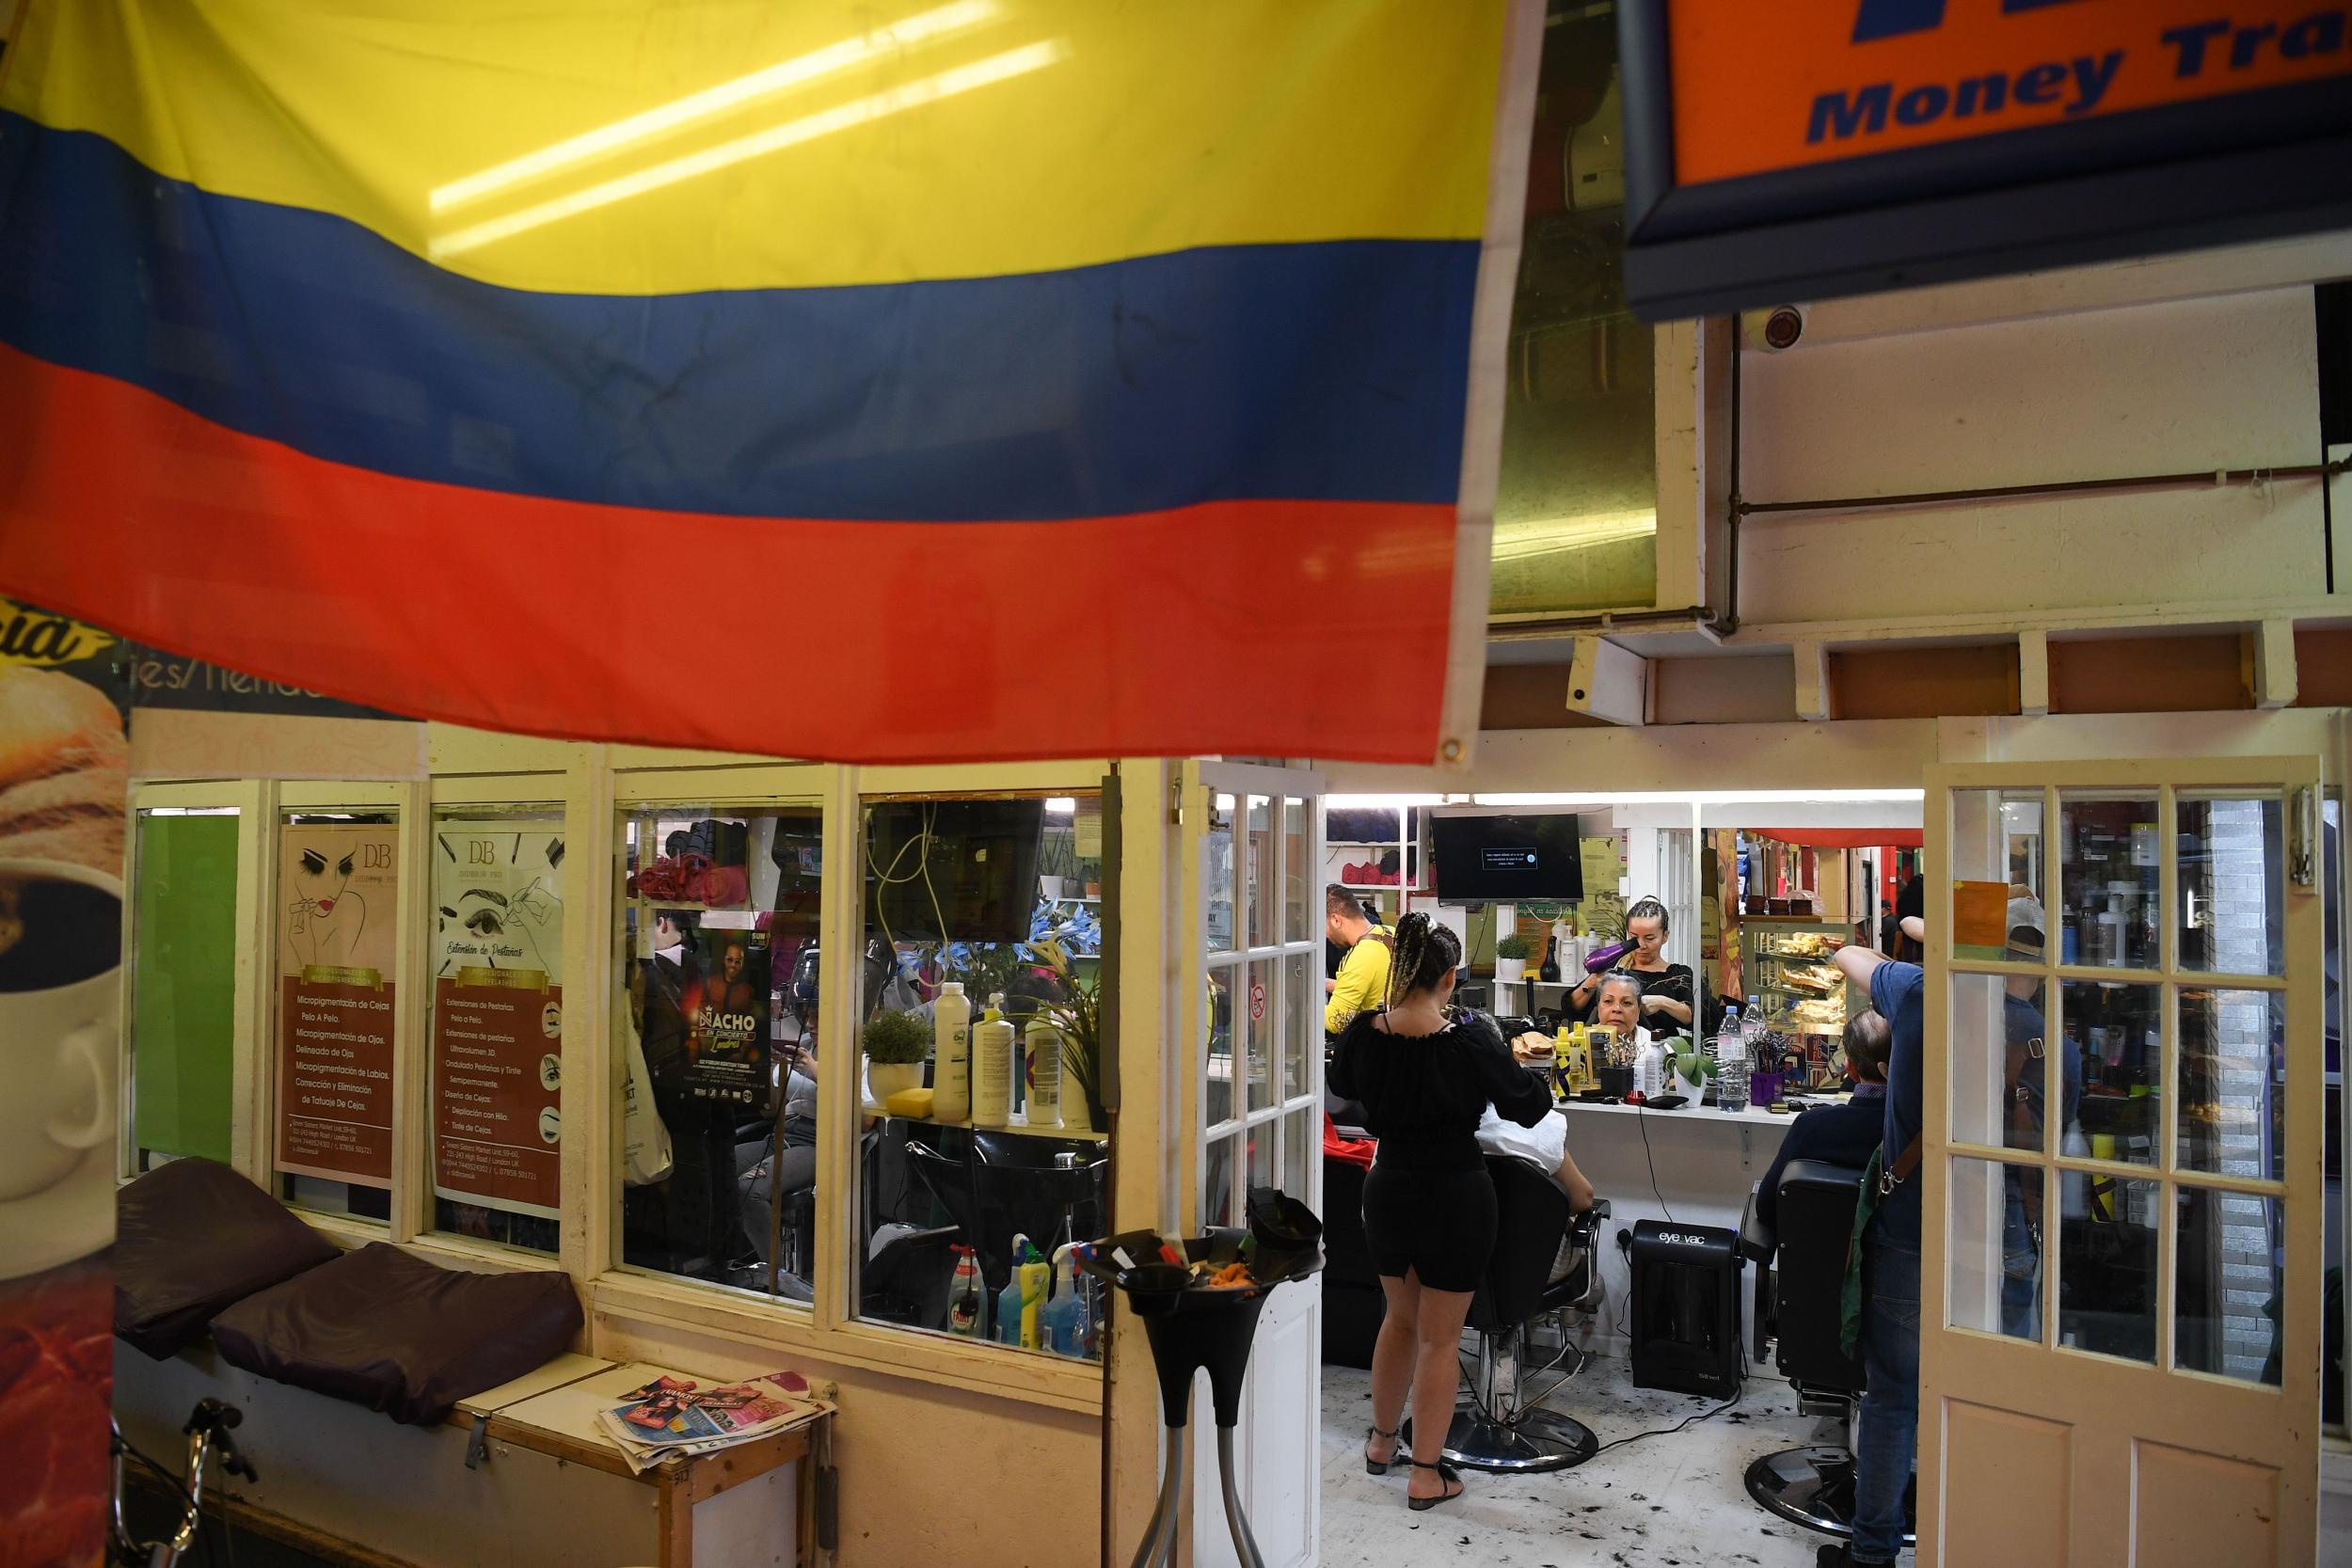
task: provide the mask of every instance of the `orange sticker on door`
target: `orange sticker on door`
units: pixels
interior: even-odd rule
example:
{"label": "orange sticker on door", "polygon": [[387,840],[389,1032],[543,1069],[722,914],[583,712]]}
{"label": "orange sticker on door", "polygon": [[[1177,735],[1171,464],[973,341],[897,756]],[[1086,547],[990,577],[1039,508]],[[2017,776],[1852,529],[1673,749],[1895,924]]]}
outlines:
{"label": "orange sticker on door", "polygon": [[1953,885],[1953,955],[1980,959],[1998,959],[2005,956],[2007,936],[2005,922],[2010,887],[2005,882],[1956,880]]}

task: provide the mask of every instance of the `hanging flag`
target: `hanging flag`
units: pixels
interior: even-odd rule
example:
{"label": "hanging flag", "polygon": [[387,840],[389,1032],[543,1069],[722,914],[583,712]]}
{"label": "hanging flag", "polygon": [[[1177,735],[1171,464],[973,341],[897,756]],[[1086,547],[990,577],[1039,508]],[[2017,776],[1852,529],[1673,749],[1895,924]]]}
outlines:
{"label": "hanging flag", "polygon": [[1499,404],[1499,337],[1508,310],[1540,6],[1500,0],[1104,4],[1104,0],[475,1],[460,8],[389,8],[361,0],[24,0],[0,84],[0,587],[170,651],[397,712],[516,732],[867,762],[1221,752],[1426,762],[1439,748],[1451,632],[1460,650],[1444,735],[1473,736]]}

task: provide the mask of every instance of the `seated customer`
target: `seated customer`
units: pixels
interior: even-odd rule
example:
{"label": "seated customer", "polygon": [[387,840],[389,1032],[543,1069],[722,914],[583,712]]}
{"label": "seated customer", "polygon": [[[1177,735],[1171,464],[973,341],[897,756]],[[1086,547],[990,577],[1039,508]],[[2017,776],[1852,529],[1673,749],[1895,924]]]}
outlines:
{"label": "seated customer", "polygon": [[1629,1044],[1634,1041],[1637,1030],[1642,1027],[1642,983],[1635,975],[1622,972],[1611,972],[1599,976],[1590,1024],[1613,1028],[1618,1040]]}
{"label": "seated customer", "polygon": [[1887,1022],[1876,1011],[1866,1009],[1850,1018],[1842,1037],[1848,1069],[1855,1084],[1849,1102],[1814,1107],[1800,1114],[1788,1131],[1756,1195],[1756,1214],[1767,1228],[1776,1228],[1776,1188],[1786,1166],[1794,1160],[1816,1160],[1860,1170],[1882,1140],[1884,1119],[1885,1067],[1892,1037]]}
{"label": "seated customer", "polygon": [[[1597,1193],[1591,1181],[1582,1175],[1565,1146],[1565,1117],[1554,1112],[1531,1128],[1505,1119],[1490,1103],[1484,1112],[1475,1136],[1483,1153],[1518,1158],[1539,1167],[1568,1196],[1572,1211],[1582,1213],[1593,1206]],[[1528,1066],[1547,1065],[1552,1048],[1538,1037],[1526,1048],[1514,1043],[1514,1055]],[[1564,1277],[1576,1259],[1565,1237],[1547,1278],[1554,1282]]]}

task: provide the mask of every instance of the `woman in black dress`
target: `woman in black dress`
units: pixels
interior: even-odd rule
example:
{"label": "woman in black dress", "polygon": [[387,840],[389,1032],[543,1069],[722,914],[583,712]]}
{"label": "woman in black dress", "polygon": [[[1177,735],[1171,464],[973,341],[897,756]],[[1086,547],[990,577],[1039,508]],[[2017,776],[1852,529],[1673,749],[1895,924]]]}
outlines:
{"label": "woman in black dress", "polygon": [[1412,912],[1398,924],[1386,1009],[1358,1015],[1337,1041],[1328,1077],[1333,1090],[1360,1103],[1379,1148],[1364,1186],[1362,1221],[1388,1307],[1372,1358],[1374,1425],[1364,1452],[1368,1471],[1382,1475],[1394,1461],[1408,1393],[1416,1413],[1408,1505],[1419,1512],[1461,1494],[1460,1477],[1438,1459],[1452,1418],[1458,1378],[1457,1354],[1466,1316],[1496,1240],[1497,1199],[1474,1134],[1486,1106],[1529,1128],[1552,1112],[1546,1077],[1518,1064],[1493,1023],[1476,1015],[1452,1016],[1447,1010],[1461,956],[1459,938],[1423,914]]}

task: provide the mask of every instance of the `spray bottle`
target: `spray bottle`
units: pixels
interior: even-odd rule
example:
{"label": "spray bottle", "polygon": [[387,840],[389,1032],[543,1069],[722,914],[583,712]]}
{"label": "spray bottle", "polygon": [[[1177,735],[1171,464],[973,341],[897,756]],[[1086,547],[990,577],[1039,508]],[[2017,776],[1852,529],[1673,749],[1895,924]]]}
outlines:
{"label": "spray bottle", "polygon": [[949,1332],[955,1336],[970,1338],[986,1338],[987,1299],[974,1249],[969,1246],[959,1245],[952,1248],[957,1259],[951,1283],[948,1322]]}
{"label": "spray bottle", "polygon": [[1031,1248],[1025,1234],[1015,1234],[1009,1249],[1010,1265],[1006,1285],[996,1293],[992,1337],[998,1342],[1016,1346],[1022,1343],[1023,1306],[1023,1259]]}
{"label": "spray bottle", "polygon": [[961,1123],[970,1116],[971,1044],[971,1004],[961,982],[943,983],[934,1003],[935,1067],[933,1118],[941,1122]]}
{"label": "spray bottle", "polygon": [[1076,1271],[1074,1243],[1065,1243],[1056,1249],[1053,1261],[1054,1293],[1050,1302],[1038,1314],[1043,1347],[1055,1354],[1074,1358],[1084,1356],[1087,1335],[1087,1310]]}
{"label": "spray bottle", "polygon": [[1017,1037],[1013,1026],[1002,1017],[1003,992],[993,993],[981,1022],[972,1029],[972,1120],[975,1127],[1005,1127],[1009,1119]]}

